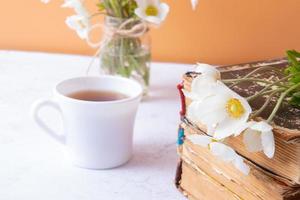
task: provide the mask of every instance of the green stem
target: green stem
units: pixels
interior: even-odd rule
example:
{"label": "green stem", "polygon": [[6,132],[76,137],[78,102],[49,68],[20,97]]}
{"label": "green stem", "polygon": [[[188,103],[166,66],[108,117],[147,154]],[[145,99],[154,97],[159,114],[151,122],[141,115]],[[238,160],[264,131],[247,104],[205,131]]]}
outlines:
{"label": "green stem", "polygon": [[254,70],[245,76],[246,77],[248,77],[252,75],[261,70],[265,70],[269,69],[273,71],[277,72],[281,74],[283,74],[283,72],[277,68],[272,66],[263,66],[261,67],[260,67]]}
{"label": "green stem", "polygon": [[125,68],[124,61],[124,56],[125,54],[124,49],[125,51],[124,44],[124,39],[122,36],[120,39],[120,48],[118,54],[119,52],[119,56],[121,67]]}
{"label": "green stem", "polygon": [[268,81],[263,79],[253,78],[244,78],[240,79],[229,79],[221,80],[225,83],[230,83],[234,82],[238,83],[248,81],[246,82],[250,81],[261,82],[269,84],[270,84],[274,83],[272,81]]}
{"label": "green stem", "polygon": [[267,120],[268,124],[269,123],[272,121],[284,99],[289,93],[300,86],[300,83],[298,83],[292,86],[284,92],[282,93],[281,94],[272,112],[269,116]]}
{"label": "green stem", "polygon": [[286,90],[286,88],[278,88],[276,89],[271,89],[262,93],[261,96],[268,94],[269,94],[276,91],[276,92],[280,92]]}
{"label": "green stem", "polygon": [[262,95],[263,91],[264,92],[273,86],[279,84],[279,83],[288,79],[293,76],[297,75],[298,73],[294,74],[292,74],[283,78],[282,78],[277,81],[276,81],[269,85],[264,88],[257,93],[247,98],[248,101],[252,100]]}
{"label": "green stem", "polygon": [[[283,72],[278,69],[274,67],[270,66],[263,66],[265,67],[260,67],[247,74],[247,75],[242,78],[242,79],[247,78],[258,72],[258,71],[270,69],[281,74],[283,74],[281,73]],[[228,87],[232,87],[238,84],[240,82],[237,82],[232,84]]]}
{"label": "green stem", "polygon": [[128,18],[129,17],[128,8],[126,8],[126,3],[124,7],[124,4],[123,7],[121,2],[119,3],[121,7],[121,11],[124,18]]}
{"label": "green stem", "polygon": [[102,2],[104,5],[104,7],[107,13],[107,15],[112,16],[113,15],[113,11],[112,11],[109,0],[103,0]]}
{"label": "green stem", "polygon": [[119,19],[122,15],[120,9],[118,9],[118,5],[117,5],[115,0],[111,0],[109,1],[113,11],[114,11],[114,13],[115,17],[119,17]]}
{"label": "green stem", "polygon": [[267,107],[271,100],[274,95],[280,91],[277,90],[276,92],[276,90],[272,92],[266,100],[262,107],[258,110],[256,111],[255,112],[252,116],[253,118],[258,116],[261,112],[265,110],[266,106]]}

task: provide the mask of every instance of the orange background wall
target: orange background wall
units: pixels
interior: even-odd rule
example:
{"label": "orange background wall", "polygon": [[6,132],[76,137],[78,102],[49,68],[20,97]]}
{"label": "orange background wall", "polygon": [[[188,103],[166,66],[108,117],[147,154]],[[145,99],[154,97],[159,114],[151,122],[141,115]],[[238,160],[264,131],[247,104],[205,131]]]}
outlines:
{"label": "orange background wall", "polygon": [[[224,64],[245,62],[277,57],[281,57],[286,49],[300,49],[300,28],[299,24],[300,14],[300,0],[200,0],[196,11],[191,11],[190,0],[165,0],[171,6],[171,11],[165,23],[158,29],[152,29],[152,39],[154,60],[164,61],[191,62],[201,61],[216,64]],[[65,17],[72,14],[72,10],[59,8],[63,0],[54,0],[48,5],[43,4],[38,0],[1,0],[0,7],[0,49],[10,49],[57,52],[93,55],[94,51],[71,30],[67,28],[64,22]],[[87,0],[91,9],[97,0]]]}

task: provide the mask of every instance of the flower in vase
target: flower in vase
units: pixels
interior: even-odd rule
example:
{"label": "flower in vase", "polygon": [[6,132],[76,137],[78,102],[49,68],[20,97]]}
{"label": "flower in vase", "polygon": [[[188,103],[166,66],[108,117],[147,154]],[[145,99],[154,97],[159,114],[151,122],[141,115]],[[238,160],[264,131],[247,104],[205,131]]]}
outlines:
{"label": "flower in vase", "polygon": [[226,162],[230,162],[239,170],[246,175],[248,175],[250,170],[249,166],[245,164],[243,158],[236,153],[232,148],[213,138],[205,135],[200,135],[194,134],[187,137],[192,143],[209,149],[212,154],[216,156],[222,160]]}
{"label": "flower in vase", "polygon": [[275,150],[275,145],[274,136],[272,130],[273,129],[271,125],[264,121],[259,121],[261,122],[252,122],[248,129],[245,130],[243,137],[244,143],[249,152],[255,152],[262,151],[263,149],[264,154],[269,158],[273,158]]}
{"label": "flower in vase", "polygon": [[68,27],[76,31],[78,35],[81,39],[86,39],[88,36],[89,21],[86,17],[79,15],[75,15],[67,17],[66,21],[65,21]]}
{"label": "flower in vase", "polygon": [[76,13],[77,14],[69,17],[67,17],[66,21],[65,21],[68,27],[76,31],[78,35],[81,39],[86,39],[88,36],[88,30],[90,26],[89,18],[89,14],[82,1],[80,0],[65,0],[64,5],[63,3],[62,7],[73,8]]}
{"label": "flower in vase", "polygon": [[135,10],[135,14],[142,19],[148,22],[158,25],[165,20],[165,19],[169,12],[169,7],[166,3],[162,3],[158,0],[137,0],[138,7]]}
{"label": "flower in vase", "polygon": [[[221,82],[217,82],[217,85],[209,88],[211,90],[209,95],[205,98],[200,101],[194,101],[189,105],[187,114],[190,119],[195,122],[199,122],[207,127],[208,134],[213,135],[217,140],[223,139],[232,135],[239,135],[243,131],[249,126],[248,121],[250,115],[252,110],[249,104],[246,99],[242,97],[230,89],[224,84]],[[198,91],[201,92],[201,90]]]}
{"label": "flower in vase", "polygon": [[63,5],[61,6],[65,8],[70,8],[74,9],[77,15],[79,15],[84,16],[88,18],[89,16],[89,14],[83,3],[83,1],[79,0],[65,0]]}

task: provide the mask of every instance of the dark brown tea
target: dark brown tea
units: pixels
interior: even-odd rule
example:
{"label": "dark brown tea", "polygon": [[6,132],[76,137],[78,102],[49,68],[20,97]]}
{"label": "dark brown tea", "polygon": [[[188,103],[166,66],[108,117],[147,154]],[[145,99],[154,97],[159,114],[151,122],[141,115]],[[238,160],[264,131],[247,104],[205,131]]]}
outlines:
{"label": "dark brown tea", "polygon": [[67,95],[68,97],[80,100],[91,101],[114,101],[123,99],[128,98],[128,96],[121,93],[110,91],[92,90],[84,90],[76,92]]}

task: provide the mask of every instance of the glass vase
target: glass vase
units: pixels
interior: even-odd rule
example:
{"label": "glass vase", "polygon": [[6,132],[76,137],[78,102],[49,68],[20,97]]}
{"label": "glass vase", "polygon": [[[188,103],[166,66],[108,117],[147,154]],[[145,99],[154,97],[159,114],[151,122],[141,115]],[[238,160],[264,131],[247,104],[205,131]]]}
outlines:
{"label": "glass vase", "polygon": [[133,79],[139,82],[142,86],[144,90],[144,94],[146,94],[148,90],[150,78],[151,49],[151,39],[149,33],[149,28],[144,25],[142,21],[135,19],[125,19],[106,16],[104,23],[104,33],[101,45],[101,50],[99,54],[100,58],[100,69],[101,73],[106,74],[113,75],[117,75]]}

